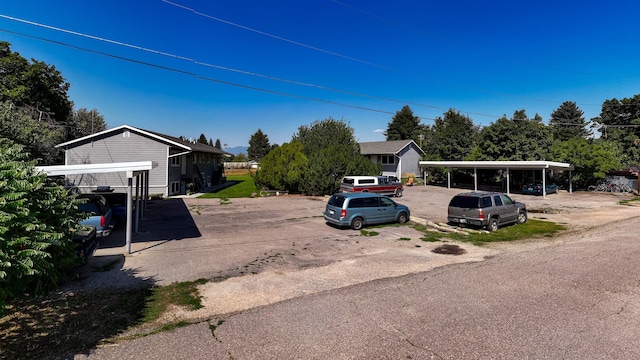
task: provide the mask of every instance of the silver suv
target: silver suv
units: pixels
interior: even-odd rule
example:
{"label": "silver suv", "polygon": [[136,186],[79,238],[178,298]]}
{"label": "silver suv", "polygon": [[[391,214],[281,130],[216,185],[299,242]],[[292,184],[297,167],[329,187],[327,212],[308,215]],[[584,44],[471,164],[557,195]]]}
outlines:
{"label": "silver suv", "polygon": [[512,223],[516,223],[520,224],[527,221],[527,214],[526,205],[520,202],[516,202],[507,195],[499,192],[471,192],[459,194],[453,197],[448,206],[448,222],[464,226],[469,225],[483,227],[490,231],[496,231],[499,226]]}

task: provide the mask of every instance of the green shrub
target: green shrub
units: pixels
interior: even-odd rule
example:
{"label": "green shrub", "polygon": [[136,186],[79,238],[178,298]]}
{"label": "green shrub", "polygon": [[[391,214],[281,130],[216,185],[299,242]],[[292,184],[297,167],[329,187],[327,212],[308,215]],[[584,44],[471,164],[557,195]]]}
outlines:
{"label": "green shrub", "polygon": [[75,245],[73,241],[74,231],[81,218],[77,210],[77,201],[74,196],[35,169],[35,161],[28,161],[21,145],[17,145],[9,140],[0,138],[0,313],[4,310],[6,299],[31,294],[40,294],[56,287],[74,276],[74,270],[80,260],[75,251]]}

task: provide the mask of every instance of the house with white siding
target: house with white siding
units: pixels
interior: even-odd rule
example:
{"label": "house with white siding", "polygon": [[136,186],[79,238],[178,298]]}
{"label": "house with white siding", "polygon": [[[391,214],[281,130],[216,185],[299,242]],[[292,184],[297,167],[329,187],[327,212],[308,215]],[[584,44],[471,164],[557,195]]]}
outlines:
{"label": "house with white siding", "polygon": [[382,164],[382,176],[394,176],[400,179],[408,177],[411,174],[420,178],[421,170],[419,163],[425,152],[412,140],[395,140],[393,141],[367,142],[359,142],[361,153],[375,164]]}
{"label": "house with white siding", "polygon": [[[184,194],[189,191],[196,192],[225,181],[223,161],[223,156],[228,153],[215,147],[126,125],[123,125],[57,145],[65,150],[65,165],[117,163],[122,162],[152,161],[154,167],[149,171],[148,182],[149,194],[158,194],[165,196]],[[128,185],[126,174],[116,172],[114,173],[99,173],[67,176],[67,183],[78,188],[82,192],[93,192],[99,187],[109,187],[117,192],[125,192]]]}

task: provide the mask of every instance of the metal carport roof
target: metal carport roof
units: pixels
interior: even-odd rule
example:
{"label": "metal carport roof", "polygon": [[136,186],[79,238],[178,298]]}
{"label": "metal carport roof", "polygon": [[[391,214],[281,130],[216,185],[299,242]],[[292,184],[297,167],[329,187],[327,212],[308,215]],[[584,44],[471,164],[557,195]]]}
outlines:
{"label": "metal carport roof", "polygon": [[[92,173],[125,172],[128,179],[127,195],[126,228],[126,247],[127,253],[131,253],[132,214],[133,209],[132,192],[132,186],[133,178],[136,177],[136,195],[137,195],[140,188],[144,198],[143,207],[146,207],[145,203],[148,196],[148,173],[155,165],[150,161],[142,161],[140,162],[128,162],[114,163],[92,164],[60,165],[48,166],[36,166],[36,169],[50,176],[62,176]],[[141,214],[139,201],[140,196],[136,196],[136,217],[135,216],[136,232],[139,217]],[[139,176],[143,176],[144,180],[141,182]]]}
{"label": "metal carport roof", "polygon": [[[542,172],[543,190],[543,196],[546,196],[545,186],[546,180],[545,170],[549,169],[554,170],[565,170],[571,172],[575,168],[567,163],[544,161],[420,161],[419,164],[421,168],[436,167],[443,167],[449,170],[447,173],[448,179],[448,187],[450,188],[450,168],[467,169],[474,169],[474,186],[477,191],[477,178],[476,169],[501,169],[506,170],[507,182],[507,193],[509,193],[509,170],[513,169],[524,170],[539,170]],[[572,183],[570,176],[569,187],[569,192],[572,193]]]}

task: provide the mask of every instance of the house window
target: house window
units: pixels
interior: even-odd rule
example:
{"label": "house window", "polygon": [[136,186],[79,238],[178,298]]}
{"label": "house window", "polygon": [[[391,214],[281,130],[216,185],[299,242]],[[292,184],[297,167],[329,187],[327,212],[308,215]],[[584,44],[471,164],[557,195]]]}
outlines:
{"label": "house window", "polygon": [[383,165],[386,164],[395,164],[395,156],[391,155],[382,155],[381,158],[381,162]]}
{"label": "house window", "polygon": [[181,162],[181,156],[175,156],[170,158],[171,160],[171,166],[180,166]]}
{"label": "house window", "polygon": [[181,185],[179,181],[174,181],[170,183],[170,194],[176,194],[180,193],[180,189]]}

